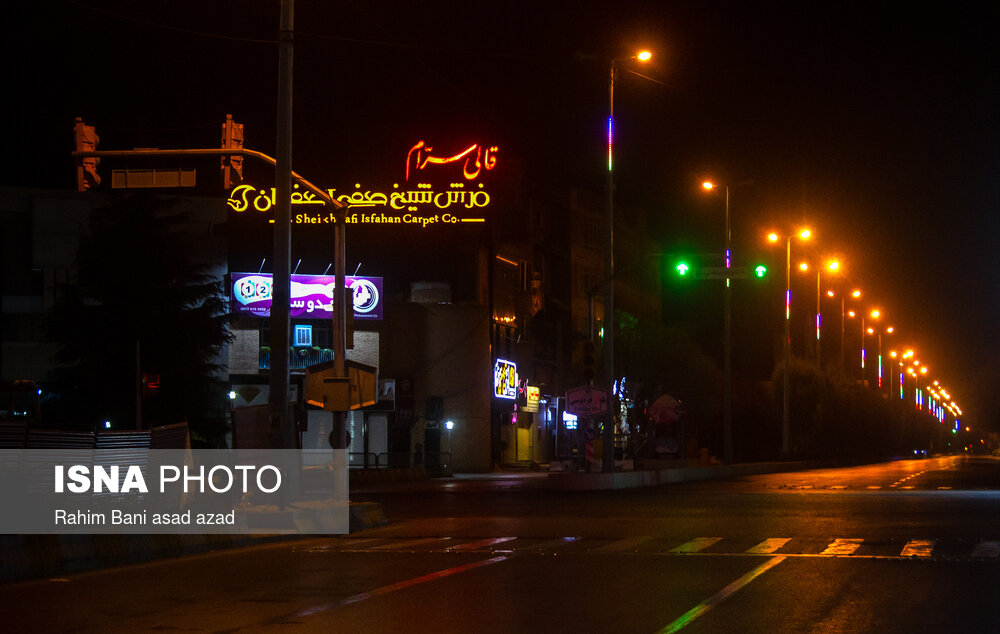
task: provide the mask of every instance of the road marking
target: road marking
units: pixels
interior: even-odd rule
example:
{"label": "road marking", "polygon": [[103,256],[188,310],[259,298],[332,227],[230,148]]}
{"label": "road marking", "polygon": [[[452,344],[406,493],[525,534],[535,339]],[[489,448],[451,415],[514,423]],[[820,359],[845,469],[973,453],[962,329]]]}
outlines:
{"label": "road marking", "polygon": [[791,540],[791,538],[769,538],[757,545],[745,551],[748,554],[771,554],[775,552]]}
{"label": "road marking", "polygon": [[471,551],[518,539],[515,537],[502,537],[498,538],[483,539],[444,549],[447,552],[456,552]]}
{"label": "road marking", "polygon": [[974,558],[989,558],[996,559],[1000,553],[1000,542],[996,541],[982,541],[977,544],[971,555]]}
{"label": "road marking", "polygon": [[431,581],[481,567],[505,561],[508,557],[500,556],[430,573],[425,575],[378,588],[371,591],[351,596],[342,600],[319,605],[296,613],[295,617],[306,617],[335,608],[348,605]]}
{"label": "road marking", "polygon": [[667,551],[671,553],[697,553],[709,547],[722,540],[724,538],[718,537],[699,537]]}
{"label": "road marking", "polygon": [[836,556],[843,555],[852,555],[860,546],[864,540],[859,538],[848,538],[844,539],[838,538],[828,545],[826,549],[819,554],[822,555],[832,555]]}
{"label": "road marking", "polygon": [[403,550],[422,545],[434,542],[441,542],[450,540],[452,537],[431,537],[399,542],[395,542],[383,545],[373,546],[368,549],[373,551],[382,550]]}
{"label": "road marking", "polygon": [[902,557],[930,557],[932,553],[935,544],[935,540],[910,540],[904,547],[899,555]]}
{"label": "road marking", "polygon": [[633,550],[641,544],[651,540],[654,536],[641,536],[637,537],[631,537],[618,540],[592,550],[594,552],[621,552],[627,550]]}
{"label": "road marking", "polygon": [[784,560],[785,556],[775,556],[730,584],[708,599],[690,610],[661,630],[659,634],[670,634],[678,631],[698,618],[761,575]]}

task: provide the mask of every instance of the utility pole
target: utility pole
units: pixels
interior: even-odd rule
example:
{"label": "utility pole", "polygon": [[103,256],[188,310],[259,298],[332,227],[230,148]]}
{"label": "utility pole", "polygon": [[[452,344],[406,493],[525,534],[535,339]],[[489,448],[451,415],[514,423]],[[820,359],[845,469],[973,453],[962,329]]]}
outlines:
{"label": "utility pole", "polygon": [[279,36],[277,119],[275,217],[273,247],[272,301],[270,318],[271,368],[269,387],[269,401],[272,430],[278,430],[280,448],[291,449],[296,447],[294,423],[289,417],[290,365],[289,350],[290,328],[290,243],[292,135],[293,27],[294,0],[281,0]]}

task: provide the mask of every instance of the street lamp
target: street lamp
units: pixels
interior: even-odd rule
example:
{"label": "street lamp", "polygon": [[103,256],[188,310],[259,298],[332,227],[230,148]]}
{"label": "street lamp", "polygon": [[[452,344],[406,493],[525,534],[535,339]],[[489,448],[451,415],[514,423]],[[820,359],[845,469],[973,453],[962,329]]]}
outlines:
{"label": "street lamp", "polygon": [[[845,352],[845,344],[846,318],[849,316],[853,318],[855,314],[853,310],[848,313],[846,306],[847,293],[843,291],[840,295],[841,304],[840,355],[840,363],[839,367],[842,372],[844,370]],[[861,297],[862,291],[855,289],[850,294],[852,298],[857,299]],[[838,293],[830,289],[827,294],[831,297],[835,297]]]}
{"label": "street lamp", "polygon": [[[609,85],[608,153],[606,228],[605,234],[605,279],[607,280],[604,307],[604,353],[603,357],[605,378],[609,387],[609,401],[615,400],[610,388],[615,381],[614,366],[614,344],[615,338],[614,311],[614,203],[613,137],[614,127],[614,89],[616,66],[619,62],[634,60],[645,62],[651,60],[651,52],[642,51],[632,56],[610,60]],[[604,450],[602,456],[602,470],[606,472],[614,472],[614,414],[610,412],[608,423],[603,427],[602,438]],[[611,412],[616,408],[609,402]]]}
{"label": "street lamp", "polygon": [[[776,242],[784,236],[786,243],[786,278],[785,301],[784,350],[783,416],[782,425],[782,451],[787,454],[790,450],[790,428],[789,421],[790,399],[790,382],[789,378],[790,344],[791,335],[790,328],[790,311],[791,299],[790,284],[791,252],[790,245],[793,234],[782,236],[776,233],[771,233],[768,237],[769,241]],[[805,241],[810,238],[811,232],[806,228],[793,235]]]}
{"label": "street lamp", "polygon": [[[815,357],[817,368],[821,368],[821,325],[822,321],[821,314],[821,274],[824,268],[833,273],[837,273],[840,268],[840,263],[836,260],[830,260],[823,266],[816,266],[816,277],[817,281],[816,288],[816,313],[815,318],[816,328]],[[801,271],[808,271],[809,265],[803,262],[800,266]]]}
{"label": "street lamp", "polygon": [[[724,442],[724,464],[731,464],[733,460],[732,407],[732,346],[731,323],[731,278],[727,275],[723,289],[724,319],[724,399],[723,408],[724,418],[723,422]],[[725,217],[724,256],[725,266],[728,274],[732,261],[729,198],[729,186],[724,184],[725,194]],[[709,181],[704,181],[703,188],[709,192],[717,186]]]}
{"label": "street lamp", "polygon": [[[882,380],[882,337],[883,333],[890,334],[894,332],[894,328],[890,326],[884,329],[878,329],[877,334],[877,350],[878,354],[877,359],[878,364],[877,369],[877,387],[881,393],[883,385]],[[875,328],[869,327],[866,332],[871,335],[875,334]]]}

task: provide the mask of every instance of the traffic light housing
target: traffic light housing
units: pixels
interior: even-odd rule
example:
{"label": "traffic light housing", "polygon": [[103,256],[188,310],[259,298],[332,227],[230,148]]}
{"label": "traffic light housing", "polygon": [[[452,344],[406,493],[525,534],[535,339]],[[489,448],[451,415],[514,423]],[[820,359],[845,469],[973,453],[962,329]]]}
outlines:
{"label": "traffic light housing", "polygon": [[[223,179],[223,189],[229,189],[241,183],[243,179],[243,155],[224,155],[221,159],[221,168]],[[231,114],[226,114],[226,120],[222,125],[222,149],[243,149],[244,125],[234,122]]]}
{"label": "traffic light housing", "polygon": [[[80,192],[96,187],[102,182],[97,169],[101,159],[95,157],[76,157],[77,177],[77,187]],[[96,151],[99,139],[94,126],[85,125],[81,117],[76,117],[74,130],[75,136],[75,146],[77,152]]]}

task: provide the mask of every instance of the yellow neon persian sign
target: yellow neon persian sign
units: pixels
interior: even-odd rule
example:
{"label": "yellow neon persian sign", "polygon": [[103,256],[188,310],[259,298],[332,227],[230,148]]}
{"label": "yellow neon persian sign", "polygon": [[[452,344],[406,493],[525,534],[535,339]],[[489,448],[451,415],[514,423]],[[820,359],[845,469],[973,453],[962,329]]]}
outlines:
{"label": "yellow neon persian sign", "polygon": [[[355,191],[349,194],[337,194],[333,188],[327,190],[329,196],[347,205],[348,209],[346,220],[347,224],[382,225],[418,225],[424,228],[440,224],[485,223],[481,210],[492,202],[482,183],[451,182],[445,189],[435,190],[433,184],[421,183],[401,188],[399,183],[394,183],[392,191],[363,190],[360,183],[355,184]],[[407,153],[405,176],[408,182],[412,174],[432,166],[446,167],[451,164],[462,164],[462,175],[468,182],[477,179],[483,170],[492,170],[496,167],[498,148],[494,146],[487,148],[474,144],[455,155],[443,157],[433,155],[431,147],[420,141]],[[260,188],[244,184],[233,189],[227,201],[230,208],[237,213],[244,213],[251,209],[264,214],[277,204],[275,188]],[[325,207],[319,207],[314,210],[305,207],[293,211],[291,224],[330,224],[336,222],[336,214]],[[311,191],[299,191],[299,185],[295,184],[289,200],[292,206],[325,205],[324,201]]]}

